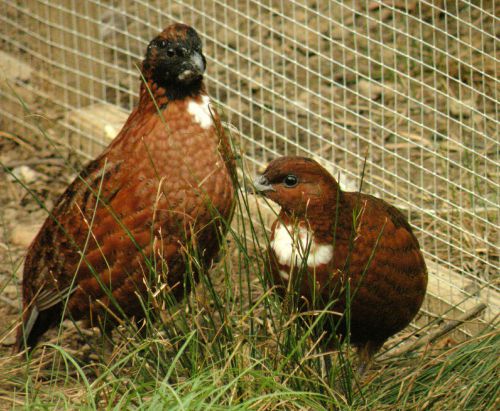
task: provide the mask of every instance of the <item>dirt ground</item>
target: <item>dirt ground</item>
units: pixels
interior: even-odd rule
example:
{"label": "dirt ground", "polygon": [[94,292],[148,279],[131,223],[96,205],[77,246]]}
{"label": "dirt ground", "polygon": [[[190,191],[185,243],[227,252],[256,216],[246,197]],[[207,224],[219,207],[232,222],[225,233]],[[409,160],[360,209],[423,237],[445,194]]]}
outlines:
{"label": "dirt ground", "polygon": [[73,176],[69,167],[62,158],[56,156],[47,143],[43,146],[35,146],[26,143],[19,137],[3,132],[0,138],[0,162],[21,181],[16,182],[14,177],[4,170],[0,171],[0,224],[2,228],[0,242],[0,355],[9,351],[14,341],[14,333],[10,331],[14,323],[18,320],[20,311],[20,280],[22,276],[22,266],[27,247],[48,214],[34,198],[41,200],[46,208],[50,209]]}
{"label": "dirt ground", "polygon": [[[211,58],[210,74],[221,83],[209,90],[227,110],[226,114],[242,133],[252,137],[252,141],[242,141],[242,148],[257,161],[264,162],[276,153],[313,154],[333,162],[357,175],[363,162],[352,153],[364,153],[368,146],[371,160],[369,190],[377,186],[422,208],[437,210],[444,209],[446,196],[462,196],[461,205],[466,210],[475,201],[463,186],[454,193],[436,175],[466,184],[471,188],[479,181],[487,198],[494,199],[493,178],[487,168],[488,162],[475,162],[476,174],[469,173],[474,162],[467,147],[474,142],[477,153],[494,161],[498,156],[497,145],[475,133],[494,136],[498,126],[494,118],[497,103],[486,97],[493,95],[496,86],[490,75],[496,62],[472,51],[484,46],[484,54],[493,54],[493,42],[471,45],[471,49],[462,44],[463,49],[420,49],[421,44],[408,42],[405,35],[396,35],[390,30],[382,31],[373,19],[392,25],[403,33],[407,28],[412,36],[429,44],[443,44],[448,41],[445,31],[457,26],[457,20],[450,17],[447,22],[430,7],[413,2],[404,2],[413,14],[420,7],[422,21],[432,22],[439,30],[427,31],[418,26],[406,28],[407,22],[395,20],[383,8],[370,10],[371,19],[341,9],[330,14],[346,26],[340,29],[325,18],[327,2],[316,2],[317,13],[298,12],[293,18],[323,34],[321,38],[311,30],[296,30],[292,24],[283,24],[279,15],[264,8],[247,10],[251,18],[263,24],[257,25],[243,20],[240,14],[214,8],[216,18],[234,29],[216,42],[221,27],[209,25],[195,13],[192,23],[207,35],[206,52]],[[37,196],[50,210],[59,195],[73,178],[82,161],[69,151],[57,154],[48,141],[3,119],[0,123],[0,162],[28,186],[29,190],[0,168],[0,356],[7,355],[14,341],[13,325],[18,320],[20,309],[19,283],[22,271],[22,261],[29,243],[48,213],[34,200]],[[495,233],[489,231],[490,224],[481,224],[470,214],[459,215],[461,224],[475,234],[466,253],[461,254],[463,231],[453,221],[454,215],[446,214],[438,220],[433,213],[411,215],[424,247],[440,258],[460,265],[472,275],[483,275],[500,256],[478,237],[495,242]],[[115,33],[117,46],[101,56],[106,60],[130,68],[130,53],[140,55],[145,45],[137,40],[152,29],[139,22],[151,18],[137,8],[138,20],[122,18],[120,31],[136,36],[130,42],[128,36]],[[105,100],[129,110],[135,99],[138,82],[137,73],[122,73],[116,85],[105,90]],[[64,116],[60,106],[48,106],[46,100],[32,93],[22,94],[33,112],[43,113],[42,121],[49,129]],[[422,186],[434,194],[425,196],[409,183],[412,175],[422,175]],[[402,58],[405,53],[423,60],[429,58],[431,51],[435,54],[432,68]],[[183,18],[181,5],[168,9],[174,17]],[[57,77],[56,73],[39,60],[37,68]],[[433,124],[435,135],[421,129],[421,124]],[[460,55],[462,62],[445,58],[446,53]],[[475,8],[469,15],[474,22],[481,17]],[[482,57],[482,73],[472,69]],[[483,41],[475,29],[470,41]],[[106,82],[119,76],[106,70]],[[324,103],[324,99],[342,103],[341,107]],[[18,50],[3,43],[4,49],[15,54]],[[457,96],[458,100],[451,104],[446,95]],[[307,125],[309,134],[304,141],[303,124]],[[482,28],[488,30],[489,20],[484,19]],[[432,148],[442,161],[429,154]],[[331,36],[332,42],[323,41],[325,35]],[[384,48],[377,46],[377,40],[388,46]],[[18,104],[13,104],[13,113],[20,109]],[[439,233],[437,237],[428,236],[427,232]],[[401,73],[408,74],[409,78],[397,77]],[[439,84],[438,91],[428,84]],[[49,90],[60,96],[61,90]],[[159,24],[152,16],[151,24]],[[490,218],[486,209],[484,219]]]}

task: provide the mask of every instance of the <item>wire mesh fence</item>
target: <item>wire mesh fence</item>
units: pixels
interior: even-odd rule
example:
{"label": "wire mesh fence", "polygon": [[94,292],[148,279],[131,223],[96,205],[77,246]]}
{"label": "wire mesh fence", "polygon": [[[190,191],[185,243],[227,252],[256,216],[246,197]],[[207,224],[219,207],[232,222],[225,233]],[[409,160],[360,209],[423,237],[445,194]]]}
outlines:
{"label": "wire mesh fence", "polygon": [[[340,178],[345,189],[357,190],[365,156],[367,160],[363,190],[392,202],[408,214],[425,253],[431,272],[429,295],[421,324],[437,315],[459,313],[482,301],[489,305],[485,318],[490,319],[500,307],[498,266],[499,256],[498,222],[499,212],[499,85],[498,66],[499,6],[493,1],[430,1],[396,0],[379,1],[247,0],[135,1],[33,0],[29,2],[2,0],[0,4],[1,76],[8,80],[0,85],[0,127],[16,134],[36,135],[35,127],[24,117],[19,98],[43,117],[39,118],[58,141],[91,158],[113,139],[136,100],[139,86],[138,66],[148,41],[171,21],[182,21],[195,27],[202,37],[208,64],[209,93],[224,112],[224,118],[238,129],[239,145],[251,169],[283,154],[304,154],[318,159]],[[471,334],[475,329],[464,327],[462,333]]]}

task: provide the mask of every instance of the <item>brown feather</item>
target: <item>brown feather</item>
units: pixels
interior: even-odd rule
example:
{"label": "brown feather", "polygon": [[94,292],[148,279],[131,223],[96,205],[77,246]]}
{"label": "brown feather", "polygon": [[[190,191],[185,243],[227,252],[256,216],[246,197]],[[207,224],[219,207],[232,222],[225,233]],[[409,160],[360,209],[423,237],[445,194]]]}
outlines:
{"label": "brown feather", "polygon": [[[308,266],[297,289],[305,302],[301,309],[321,309],[334,302],[330,309],[343,314],[346,309],[346,283],[350,283],[351,297],[350,316],[350,341],[359,348],[362,361],[366,364],[387,339],[407,326],[417,313],[423,301],[427,284],[427,268],[417,240],[408,222],[401,212],[384,201],[369,195],[342,191],[333,177],[315,161],[300,157],[282,157],[270,163],[263,176],[256,180],[260,185],[262,194],[283,207],[279,217],[272,227],[271,244],[275,240],[278,225],[300,226],[313,233],[315,243],[332,247],[331,259],[313,267]],[[287,288],[289,279],[298,275],[299,268],[279,260],[275,250],[271,245],[269,253],[274,282],[283,290]],[[293,187],[285,187],[284,179],[288,174],[298,177],[298,184]],[[341,338],[346,336],[346,324],[344,315],[337,330]],[[314,299],[316,306],[311,306]],[[311,245],[310,253],[314,251]],[[355,223],[354,216],[358,216]]]}
{"label": "brown feather", "polygon": [[[183,96],[183,84],[172,83],[170,89],[176,89],[175,98],[168,98],[167,87],[158,85],[162,80],[155,77],[153,70],[164,51],[154,42],[165,38],[181,50],[197,47],[194,29],[184,25],[175,24],[168,27],[152,42],[143,66],[143,74],[147,84],[141,84],[139,105],[132,112],[120,133],[101,155],[88,164],[62,195],[30,247],[26,258],[23,280],[24,323],[34,328],[23,333],[24,326],[19,329],[17,348],[22,349],[25,339],[31,347],[47,327],[64,317],[97,319],[107,309],[138,319],[144,316],[138,294],[144,298],[150,269],[147,261],[162,258],[168,266],[168,284],[176,298],[182,297],[189,289],[184,289],[186,268],[184,250],[190,241],[195,241],[204,266],[208,266],[219,250],[218,237],[226,231],[223,221],[231,218],[234,200],[234,164],[228,140],[222,129],[217,113],[211,108],[212,124],[205,128],[188,109],[189,103],[201,103],[206,94],[203,82],[198,79],[186,85],[187,91]],[[61,311],[67,299],[66,313]],[[120,307],[112,303],[113,298]]]}

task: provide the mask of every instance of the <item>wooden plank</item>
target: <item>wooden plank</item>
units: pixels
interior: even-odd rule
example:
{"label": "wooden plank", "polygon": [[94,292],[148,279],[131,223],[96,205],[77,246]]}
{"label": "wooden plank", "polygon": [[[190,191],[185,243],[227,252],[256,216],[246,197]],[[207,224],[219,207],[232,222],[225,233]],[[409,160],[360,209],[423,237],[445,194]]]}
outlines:
{"label": "wooden plank", "polygon": [[29,81],[32,75],[33,68],[21,60],[10,54],[0,50],[0,87],[5,87],[5,81],[10,81],[8,82],[14,83],[17,81]]}
{"label": "wooden plank", "polygon": [[67,112],[63,119],[60,123],[64,128],[68,137],[68,143],[70,147],[87,154],[90,157],[94,157],[100,153],[116,136],[119,132],[130,114],[118,107],[107,103],[98,103]]}

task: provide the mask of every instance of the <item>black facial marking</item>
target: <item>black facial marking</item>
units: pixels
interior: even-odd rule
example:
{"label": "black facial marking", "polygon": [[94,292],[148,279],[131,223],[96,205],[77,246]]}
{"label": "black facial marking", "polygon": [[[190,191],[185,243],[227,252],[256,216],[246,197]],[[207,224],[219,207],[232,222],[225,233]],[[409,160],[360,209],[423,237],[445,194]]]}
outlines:
{"label": "black facial marking", "polygon": [[168,44],[166,40],[160,38],[155,41],[155,45],[159,48],[162,49],[166,48]]}
{"label": "black facial marking", "polygon": [[194,29],[190,28],[184,32],[177,35],[169,35],[169,38],[165,38],[163,33],[159,36],[152,40],[147,49],[146,55],[143,65],[143,70],[145,77],[165,89],[167,97],[171,100],[198,95],[202,87],[203,76],[206,65],[206,60],[202,53],[202,46],[200,38]]}

